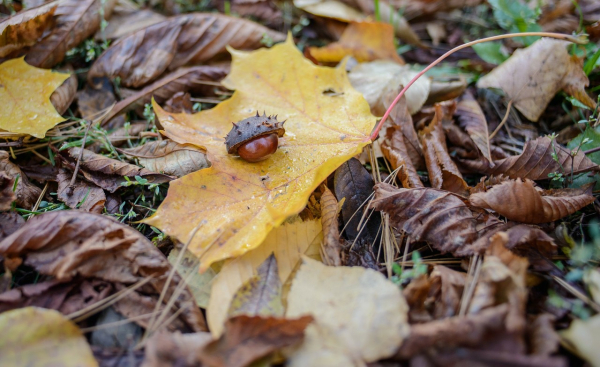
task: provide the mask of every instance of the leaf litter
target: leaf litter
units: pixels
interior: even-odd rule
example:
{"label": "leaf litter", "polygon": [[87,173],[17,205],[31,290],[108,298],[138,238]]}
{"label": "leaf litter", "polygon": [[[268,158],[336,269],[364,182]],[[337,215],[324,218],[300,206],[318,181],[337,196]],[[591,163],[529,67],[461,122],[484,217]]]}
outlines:
{"label": "leaf litter", "polygon": [[[401,7],[385,1],[298,1],[279,7],[271,0],[237,0],[227,3],[154,1],[141,3],[99,0],[43,2],[31,0],[0,5],[0,66],[6,74],[29,77],[0,87],[12,97],[0,133],[0,318],[30,312],[55,315],[49,339],[21,339],[8,332],[5,345],[17,345],[2,357],[19,357],[20,350],[43,350],[49,340],[57,346],[52,358],[64,366],[84,359],[91,365],[124,363],[147,366],[188,366],[423,364],[497,363],[564,367],[569,362],[597,364],[592,338],[598,307],[598,207],[597,203],[598,153],[596,95],[599,33],[593,27],[600,14],[588,1],[579,2],[585,16],[580,20],[574,5],[560,3],[560,13],[545,5],[535,11],[516,2],[506,9],[499,1],[412,2]],[[287,121],[275,156],[253,165],[225,152],[223,138],[234,123],[258,112]],[[419,78],[397,105],[393,101],[404,86],[440,54],[486,30],[501,34],[518,30],[517,24],[571,33],[587,29],[591,43],[567,36],[512,38],[460,50]],[[39,331],[50,316],[28,316],[12,326]],[[18,129],[29,111],[42,111],[26,131]],[[32,365],[48,363],[48,354],[28,353]],[[371,131],[382,114],[385,120],[379,136]],[[60,341],[54,334],[69,331]]]}

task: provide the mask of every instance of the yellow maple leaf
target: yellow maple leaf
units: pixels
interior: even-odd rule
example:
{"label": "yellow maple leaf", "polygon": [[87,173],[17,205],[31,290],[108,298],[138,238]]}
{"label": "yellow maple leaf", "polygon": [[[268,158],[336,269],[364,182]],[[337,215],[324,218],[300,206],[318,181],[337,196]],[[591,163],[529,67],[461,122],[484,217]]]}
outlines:
{"label": "yellow maple leaf", "polygon": [[394,41],[394,30],[391,24],[377,22],[351,22],[345,30],[339,40],[324,47],[309,47],[310,55],[320,62],[339,62],[345,57],[350,55],[356,58],[360,62],[370,61],[382,59],[394,61],[399,64],[403,65],[404,61],[397,53]]}
{"label": "yellow maple leaf", "polygon": [[[201,272],[217,260],[238,256],[258,246],[272,229],[278,226],[289,216],[301,212],[313,190],[342,163],[358,153],[370,142],[369,135],[375,123],[368,104],[360,93],[353,89],[343,68],[318,67],[306,60],[294,45],[289,37],[287,42],[275,46],[269,50],[263,49],[251,52],[231,51],[233,57],[231,73],[223,82],[226,87],[237,90],[230,99],[219,104],[215,108],[192,115],[167,113],[155,104],[154,108],[167,136],[182,144],[188,143],[204,147],[212,166],[171,182],[167,197],[155,214],[143,222],[159,228],[183,242],[190,241],[189,250],[201,258]],[[257,163],[249,163],[226,153],[224,137],[231,128],[232,123],[254,115],[258,109],[285,121],[286,135],[281,139],[278,151],[267,160]]]}
{"label": "yellow maple leaf", "polygon": [[46,131],[65,120],[56,110],[50,101],[50,96],[70,75],[65,73],[58,73],[28,65],[23,58],[19,58],[6,61],[0,65],[0,101],[2,101],[2,108],[0,108],[0,128],[14,133],[28,134],[42,139],[45,135]]}

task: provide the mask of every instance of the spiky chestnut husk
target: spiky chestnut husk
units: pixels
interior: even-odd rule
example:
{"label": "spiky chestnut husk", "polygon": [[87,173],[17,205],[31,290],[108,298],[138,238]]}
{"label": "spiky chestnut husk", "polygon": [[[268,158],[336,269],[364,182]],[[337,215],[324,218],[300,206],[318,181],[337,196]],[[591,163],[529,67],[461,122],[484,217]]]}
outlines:
{"label": "spiky chestnut husk", "polygon": [[251,162],[263,160],[267,158],[276,151],[278,144],[278,138],[283,136],[285,133],[284,125],[285,121],[281,122],[277,121],[277,116],[266,116],[265,112],[261,117],[257,111],[256,116],[250,117],[233,124],[232,129],[225,138],[226,147],[229,154],[239,154],[241,158]]}

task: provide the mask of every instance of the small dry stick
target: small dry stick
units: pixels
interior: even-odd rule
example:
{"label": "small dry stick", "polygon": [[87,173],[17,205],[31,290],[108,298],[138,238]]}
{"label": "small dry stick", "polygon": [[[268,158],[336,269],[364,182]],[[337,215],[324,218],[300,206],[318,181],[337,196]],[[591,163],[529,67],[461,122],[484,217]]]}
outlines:
{"label": "small dry stick", "polygon": [[492,140],[494,137],[504,125],[508,119],[508,117],[512,107],[513,100],[511,99],[508,104],[507,107],[507,109],[505,115],[500,123],[496,129],[490,135],[488,139],[488,140]]}
{"label": "small dry stick", "polygon": [[83,120],[87,123],[80,151],[77,160],[76,164],[71,181],[70,182],[69,187],[71,188],[74,186],[82,157],[85,146],[86,141],[89,130],[92,124],[92,122],[87,122],[89,121]]}
{"label": "small dry stick", "polygon": [[514,33],[495,36],[481,39],[463,44],[450,50],[441,56],[416,75],[413,79],[408,82],[390,105],[372,133],[369,138],[371,141],[375,141],[380,131],[395,105],[396,105],[409,88],[423,75],[450,55],[458,51],[476,44],[508,38],[532,36],[537,36],[554,38],[568,41],[579,44],[587,44],[587,38],[574,36],[563,34],[547,32],[524,32],[522,33]]}

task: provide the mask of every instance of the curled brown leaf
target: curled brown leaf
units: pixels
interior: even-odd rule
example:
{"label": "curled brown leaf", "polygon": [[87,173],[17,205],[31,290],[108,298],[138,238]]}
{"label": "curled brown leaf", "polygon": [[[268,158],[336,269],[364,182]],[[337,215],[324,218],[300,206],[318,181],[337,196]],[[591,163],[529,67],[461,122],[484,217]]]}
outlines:
{"label": "curled brown leaf", "polygon": [[117,41],[96,60],[88,74],[88,81],[93,85],[96,78],[105,77],[113,78],[120,77],[122,86],[137,88],[143,86],[159,77],[164,71],[171,71],[188,64],[200,64],[216,56],[224,54],[227,46],[237,49],[255,49],[262,46],[261,42],[263,35],[267,35],[276,42],[285,40],[285,35],[271,30],[256,23],[246,20],[213,13],[194,13],[177,16],[135,32]]}
{"label": "curled brown leaf", "polygon": [[54,14],[58,5],[57,0],[43,5],[22,11],[13,16],[3,20],[0,24],[0,57],[4,57],[15,51],[27,46],[32,46],[43,34],[47,30],[52,28],[55,23],[55,19]]}
{"label": "curled brown leaf", "polygon": [[72,74],[68,79],[64,81],[62,85],[55,90],[50,97],[50,101],[56,109],[59,114],[65,113],[73,101],[76,95],[77,91],[78,84],[77,77],[72,67],[67,67],[66,70],[60,70],[70,72]]}
{"label": "curled brown leaf", "polygon": [[388,127],[386,134],[386,138],[381,145],[381,150],[386,159],[390,162],[391,168],[396,171],[399,167],[398,176],[404,188],[424,187],[410,158],[406,144],[404,135],[398,127]]}
{"label": "curled brown leaf", "polygon": [[341,251],[341,241],[338,222],[339,209],[338,208],[338,202],[332,192],[326,186],[321,197],[321,221],[324,235],[324,239],[322,248],[322,252],[324,263],[335,266],[341,266],[341,259],[340,255]]}
{"label": "curled brown leaf", "polygon": [[14,184],[14,179],[6,174],[5,172],[0,172],[0,211],[6,211],[10,209],[12,205],[12,203],[16,200],[16,196],[13,190]]}
{"label": "curled brown leaf", "polygon": [[479,150],[488,161],[492,161],[490,150],[489,136],[487,122],[482,110],[478,103],[468,91],[463,96],[457,105],[455,114],[457,115],[460,126],[467,132]]}
{"label": "curled brown leaf", "polygon": [[9,153],[6,151],[0,151],[0,172],[4,172],[5,175],[10,178],[17,181],[15,192],[16,196],[16,202],[18,206],[26,209],[30,209],[33,207],[41,193],[41,190],[36,186],[31,183],[18,166],[9,160]]}
{"label": "curled brown leaf", "polygon": [[106,201],[106,197],[103,190],[93,184],[89,184],[84,181],[76,181],[74,185],[70,187],[70,183],[73,173],[63,169],[60,169],[57,178],[58,183],[57,196],[59,200],[63,202],[69,207],[73,209],[79,209],[93,213],[101,214]]}
{"label": "curled brown leaf", "polygon": [[[503,175],[513,178],[519,178],[535,180],[548,179],[548,174],[562,171],[566,174],[576,174],[588,171],[599,171],[600,167],[589,159],[582,151],[578,151],[574,156],[571,151],[561,146],[547,137],[541,137],[526,143],[523,152],[519,155],[499,160],[493,162],[495,167],[490,167],[488,162],[478,161],[471,161],[461,160],[460,163],[467,168],[476,172],[488,175]],[[557,159],[553,159],[553,154],[556,154]]]}
{"label": "curled brown leaf", "polygon": [[405,231],[413,241],[423,241],[427,242],[440,251],[454,253],[464,246],[471,243],[477,238],[476,223],[472,213],[463,201],[451,193],[431,188],[398,189],[388,184],[380,183],[375,186],[375,199],[371,202],[371,207],[389,214],[391,223],[396,229]]}
{"label": "curled brown leaf", "polygon": [[61,0],[58,7],[54,13],[57,17],[56,26],[51,33],[33,46],[28,53],[26,60],[28,64],[42,68],[50,68],[59,63],[63,60],[67,51],[78,45],[83,41],[95,33],[100,27],[102,19],[101,14],[103,14],[105,18],[109,17],[115,5],[116,0]]}
{"label": "curled brown leaf", "polygon": [[531,224],[552,222],[569,215],[592,203],[595,199],[592,194],[593,184],[579,189],[541,190],[535,187],[533,181],[516,179],[493,186],[488,192],[472,194],[469,198],[470,203],[475,206],[493,210],[510,220]]}

